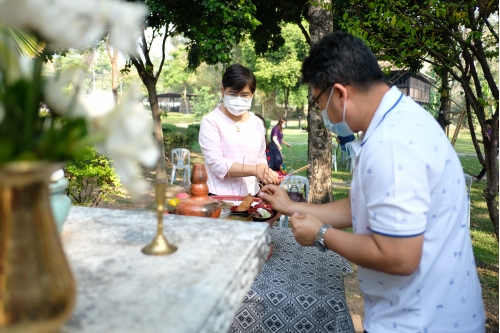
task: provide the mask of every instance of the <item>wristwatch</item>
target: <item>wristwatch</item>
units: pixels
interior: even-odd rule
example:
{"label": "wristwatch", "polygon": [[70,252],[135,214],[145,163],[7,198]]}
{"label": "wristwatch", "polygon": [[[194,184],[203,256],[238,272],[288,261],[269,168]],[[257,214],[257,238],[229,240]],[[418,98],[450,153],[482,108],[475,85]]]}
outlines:
{"label": "wristwatch", "polygon": [[324,241],[324,235],[327,229],[332,228],[332,226],[327,224],[324,224],[324,225],[320,227],[315,238],[314,245],[317,248],[322,252],[324,252],[328,249],[327,248]]}

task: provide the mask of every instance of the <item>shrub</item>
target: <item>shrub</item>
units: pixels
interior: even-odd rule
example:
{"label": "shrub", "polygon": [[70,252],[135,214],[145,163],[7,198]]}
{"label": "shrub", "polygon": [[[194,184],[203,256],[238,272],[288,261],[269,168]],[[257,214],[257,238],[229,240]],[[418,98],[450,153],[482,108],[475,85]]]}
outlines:
{"label": "shrub", "polygon": [[303,130],[307,131],[308,129],[308,124],[306,123],[307,124],[303,124],[301,128]]}
{"label": "shrub", "polygon": [[162,124],[162,127],[164,138],[165,147],[167,155],[172,149],[177,148],[187,148],[191,146],[195,142],[198,140],[199,129],[200,125],[198,124],[192,124],[185,128],[181,128],[174,125],[168,124]]}
{"label": "shrub", "polygon": [[269,118],[265,118],[265,125],[266,129],[270,129],[271,127],[271,120]]}
{"label": "shrub", "polygon": [[129,197],[119,188],[122,187],[119,177],[114,168],[110,167],[110,162],[105,156],[98,154],[95,148],[88,146],[80,157],[76,158],[68,163],[65,168],[65,175],[69,181],[67,192],[74,205],[96,207],[101,201],[110,202],[115,202],[114,197],[127,198]]}

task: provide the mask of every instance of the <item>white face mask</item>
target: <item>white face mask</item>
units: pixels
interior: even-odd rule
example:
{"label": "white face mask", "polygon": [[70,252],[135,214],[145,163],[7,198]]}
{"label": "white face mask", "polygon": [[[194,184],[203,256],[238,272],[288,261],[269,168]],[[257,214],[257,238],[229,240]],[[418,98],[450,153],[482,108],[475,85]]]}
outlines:
{"label": "white face mask", "polygon": [[227,109],[232,115],[236,116],[240,116],[246,111],[250,109],[252,101],[252,98],[245,98],[236,96],[236,97],[224,95],[224,104]]}
{"label": "white face mask", "polygon": [[322,115],[324,122],[325,127],[329,130],[335,134],[339,136],[349,136],[353,134],[354,134],[345,120],[346,104],[344,101],[343,116],[343,121],[335,124],[331,123],[331,122],[328,115],[327,110],[334,88],[333,88],[330,94],[328,99],[327,104],[324,110],[322,110]]}

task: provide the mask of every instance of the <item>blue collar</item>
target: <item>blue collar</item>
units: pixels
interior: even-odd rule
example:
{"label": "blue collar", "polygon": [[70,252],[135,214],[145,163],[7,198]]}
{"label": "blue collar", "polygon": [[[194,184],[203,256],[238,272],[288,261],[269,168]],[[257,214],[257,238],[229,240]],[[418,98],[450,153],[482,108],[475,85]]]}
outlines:
{"label": "blue collar", "polygon": [[[400,101],[404,95],[405,94],[401,93],[398,99],[392,107],[387,111],[385,113],[382,117],[378,124],[373,129],[373,131],[382,123],[388,113],[392,111],[397,105]],[[362,146],[368,141],[369,137],[368,137],[361,143],[361,147]]]}

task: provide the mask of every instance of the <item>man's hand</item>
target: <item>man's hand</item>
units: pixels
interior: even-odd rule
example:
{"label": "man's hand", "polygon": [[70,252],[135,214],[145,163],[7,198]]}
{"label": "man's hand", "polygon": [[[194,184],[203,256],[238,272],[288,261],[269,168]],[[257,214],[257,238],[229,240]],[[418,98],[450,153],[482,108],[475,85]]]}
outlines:
{"label": "man's hand", "polygon": [[318,231],[323,224],[319,219],[312,215],[308,214],[302,214],[294,213],[290,220],[291,225],[293,234],[295,238],[298,243],[304,246],[310,246],[314,245],[314,241]]}
{"label": "man's hand", "polygon": [[285,215],[292,215],[293,213],[290,208],[293,203],[290,199],[288,195],[285,190],[275,185],[267,185],[260,190],[259,196],[262,201],[270,203],[274,209],[281,213]]}

